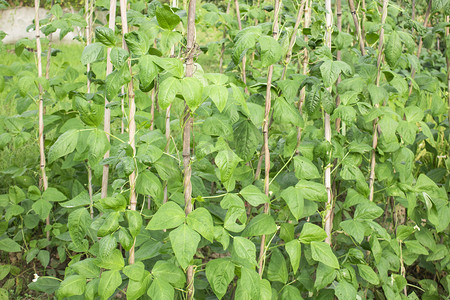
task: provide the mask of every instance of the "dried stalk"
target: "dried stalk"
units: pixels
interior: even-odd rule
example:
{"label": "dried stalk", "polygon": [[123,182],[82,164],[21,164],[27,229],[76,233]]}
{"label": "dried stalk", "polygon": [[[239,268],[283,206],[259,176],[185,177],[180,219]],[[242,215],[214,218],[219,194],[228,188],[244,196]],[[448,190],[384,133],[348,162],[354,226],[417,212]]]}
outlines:
{"label": "dried stalk", "polygon": [[[269,140],[269,123],[271,104],[271,93],[272,79],[274,66],[271,64],[268,69],[266,92],[265,107],[265,114],[263,126],[264,144],[265,175],[264,186],[264,191],[269,198],[270,163]],[[273,37],[276,41],[278,38],[278,33],[279,29],[278,18],[281,5],[281,0],[275,0],[274,8],[273,33]],[[260,253],[259,258],[259,274],[262,278],[263,269],[265,258],[265,247],[266,237],[264,234],[261,239]],[[264,203],[264,213],[268,215],[270,207],[269,203]]]}
{"label": "dried stalk", "polygon": [[[129,139],[129,143],[133,151],[133,158],[136,154],[135,141],[135,134],[136,130],[135,117],[136,108],[135,103],[135,97],[133,83],[131,62],[132,61],[128,60],[128,66],[131,78],[131,79],[128,85],[128,89],[129,121],[128,127]],[[127,0],[120,0],[120,10],[122,26],[123,44],[124,49],[128,50],[126,45],[124,41],[125,40],[125,36],[128,32],[127,11]],[[136,177],[136,171],[135,170],[129,175],[130,189],[130,210],[136,210],[137,199],[135,191]],[[133,245],[129,252],[129,264],[134,264],[135,256],[134,258],[135,239]]]}
{"label": "dried stalk", "polygon": [[[426,12],[424,22],[423,24],[426,28],[427,26],[430,15],[432,6],[432,0],[429,0],[428,5]],[[421,51],[423,46],[423,40],[421,35],[419,38],[419,43],[417,53],[417,57],[420,58]],[[411,74],[411,79],[413,80],[415,76],[416,71],[414,67],[412,67]],[[409,95],[411,95],[413,86],[412,83],[413,82],[410,82],[409,91]]]}
{"label": "dried stalk", "polygon": [[[220,73],[223,73],[223,64],[225,48],[225,42],[222,43],[222,44],[220,56],[219,61],[219,67]],[[231,0],[227,3],[226,14],[229,14],[229,12],[231,4]],[[226,38],[227,32],[226,26],[224,24],[223,36],[223,40]]]}
{"label": "dried stalk", "polygon": [[[369,196],[369,200],[373,202],[374,188],[375,175],[376,155],[376,149],[378,142],[378,118],[376,118],[373,123],[373,132],[372,151],[370,167],[369,187],[370,191]],[[381,75],[381,64],[383,51],[384,31],[384,26],[387,15],[388,0],[383,0],[383,7],[381,23],[381,27],[379,37],[378,53],[377,64],[377,70],[376,85],[379,86]],[[377,108],[380,106],[376,103],[375,106]]]}
{"label": "dried stalk", "polygon": [[[450,125],[450,62],[449,57],[446,57],[447,67],[447,79],[448,97],[448,122]],[[449,27],[446,27],[445,30],[445,34],[447,38],[449,35]],[[450,16],[446,16],[446,21],[447,23],[450,22]],[[447,44],[446,46],[447,48],[450,47],[450,45]],[[448,39],[449,38],[445,39],[448,40]]]}
{"label": "dried stalk", "polygon": [[[341,32],[342,30],[342,13],[341,0],[337,0],[336,3],[336,16],[337,14],[336,24],[338,31]],[[340,132],[341,123],[341,119],[337,118],[335,122],[335,127],[337,132]],[[337,50],[336,57],[336,58],[339,62],[341,59],[342,54],[341,50]],[[337,94],[336,99],[336,106],[337,108],[340,104],[340,98],[339,94]],[[336,87],[338,86],[341,81],[341,75],[339,75],[337,80],[336,83]],[[364,49],[364,47],[361,48]],[[351,1],[353,0],[348,0]]]}
{"label": "dried stalk", "polygon": [[[326,242],[331,245],[331,237],[334,206],[332,193],[331,188],[331,164],[328,164],[325,169],[325,186],[327,193],[327,203],[325,217],[325,231],[327,234]],[[331,0],[325,0],[326,20],[325,44],[331,51],[331,38],[332,32],[333,18],[331,4]],[[324,122],[325,140],[331,144],[331,128],[330,115],[324,111]],[[331,87],[327,90],[331,93]]]}
{"label": "dried stalk", "polygon": [[[40,162],[41,176],[43,191],[45,192],[48,187],[48,181],[45,168],[46,164],[45,152],[44,135],[44,119],[43,121],[44,114],[43,93],[43,89],[40,83],[38,84],[39,92],[39,110],[38,114],[39,138]],[[42,76],[42,53],[40,37],[39,12],[39,0],[35,0],[35,27],[36,45],[36,49],[38,76],[40,79]],[[50,225],[50,220],[49,215],[46,219],[46,225]],[[48,241],[50,239],[50,231],[47,231],[46,236]]]}
{"label": "dried stalk", "polygon": [[[354,1],[352,0],[348,0],[349,5],[352,16],[354,23],[356,32],[359,42],[360,49],[362,56],[365,56],[366,54],[365,50],[364,41],[365,40],[362,32],[360,26],[355,8]],[[339,15],[338,13],[338,17],[339,19]]]}
{"label": "dried stalk", "polygon": [[[191,175],[192,171],[191,164],[191,151],[190,147],[191,131],[193,120],[191,117],[191,112],[187,104],[185,107],[185,113],[183,133],[183,152],[182,150],[184,173],[184,188],[185,214],[188,215],[193,210],[192,199],[192,190]],[[196,30],[195,27],[195,19],[196,1],[192,0],[189,3],[187,23],[187,40],[186,49],[187,53],[186,62],[186,70],[185,77],[192,77],[194,73],[194,58]],[[189,265],[186,270],[187,298],[189,300],[194,298],[194,265]]]}
{"label": "dried stalk", "polygon": [[[104,122],[104,130],[107,136],[109,142],[110,138],[110,118],[111,120],[110,110],[108,107],[109,102],[106,96],[105,97]],[[101,194],[101,198],[107,197],[108,189],[109,165],[105,164],[103,167],[102,183]],[[114,31],[115,27],[116,5],[116,0],[110,0],[109,28]],[[111,52],[111,48],[108,48],[107,52],[107,56],[106,77],[112,72],[113,66],[111,60],[110,54]],[[104,154],[104,159],[108,159],[110,154],[109,150]]]}
{"label": "dried stalk", "polygon": [[[246,63],[247,59],[245,54],[242,59],[242,66],[241,70],[242,74],[242,79],[245,86],[244,90],[247,95],[248,93],[246,74]],[[240,17],[239,1],[237,0],[235,0],[235,6],[238,24],[239,31],[243,30],[242,29],[242,25]]]}

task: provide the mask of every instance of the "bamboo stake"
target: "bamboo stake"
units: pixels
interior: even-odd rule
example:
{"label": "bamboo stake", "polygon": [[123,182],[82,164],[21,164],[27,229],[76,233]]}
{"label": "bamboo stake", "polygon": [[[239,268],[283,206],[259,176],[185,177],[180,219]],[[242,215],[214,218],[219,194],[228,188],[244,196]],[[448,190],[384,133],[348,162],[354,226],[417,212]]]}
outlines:
{"label": "bamboo stake", "polygon": [[[448,97],[448,122],[450,125],[450,61],[448,56],[446,57],[447,67],[447,79]],[[445,30],[445,34],[447,38],[449,35],[449,27],[446,27]],[[450,16],[446,16],[446,21],[447,23],[450,22]],[[450,45],[446,44],[446,47],[449,48],[450,46]],[[448,40],[448,39],[449,38],[445,39]]]}
{"label": "bamboo stake", "polygon": [[[331,164],[328,164],[325,169],[325,186],[327,193],[327,204],[325,216],[325,231],[327,234],[326,242],[331,245],[332,222],[333,220],[333,198],[331,188]],[[325,0],[326,20],[325,44],[331,51],[331,39],[333,22],[333,18],[331,4],[331,0]],[[324,111],[324,122],[325,140],[331,144],[331,128],[330,115]],[[331,93],[331,87],[326,89]]]}
{"label": "bamboo stake", "polygon": [[[373,202],[374,188],[375,175],[376,157],[376,149],[378,142],[378,118],[373,121],[373,132],[372,151],[370,167],[369,187],[370,191],[369,196],[369,200]],[[384,31],[384,26],[387,15],[388,0],[383,0],[383,8],[382,13],[381,26],[379,38],[378,52],[377,65],[377,71],[376,84],[378,87],[380,83],[381,73],[381,64],[383,51]],[[377,108],[380,106],[376,103],[375,106]]]}
{"label": "bamboo stake", "polygon": [[[268,71],[266,91],[265,108],[265,114],[263,126],[264,144],[265,175],[264,186],[264,191],[267,197],[269,197],[270,164],[269,139],[269,123],[271,104],[271,93],[272,79],[274,66],[273,64],[269,66]],[[273,33],[273,37],[276,41],[278,38],[278,30],[279,32],[278,18],[281,5],[281,0],[275,0],[274,8]],[[262,278],[263,269],[265,260],[265,247],[266,237],[264,234],[261,239],[260,253],[259,258],[259,274]],[[269,210],[270,208],[269,203],[264,203],[264,213],[269,215]]]}
{"label": "bamboo stake", "polygon": [[[342,30],[342,13],[341,0],[337,0],[336,3],[336,9],[337,19],[336,23],[338,31],[341,32]],[[341,123],[341,119],[337,118],[335,122],[335,127],[337,132],[340,132]],[[341,50],[337,50],[336,58],[339,62],[341,59],[342,54]],[[337,108],[340,104],[340,98],[339,94],[337,94],[336,101],[336,106]],[[340,73],[336,82],[336,87],[338,86],[341,81],[341,76]],[[351,0],[350,0],[348,1],[353,1]],[[361,48],[364,49],[364,48],[365,47]],[[356,22],[355,25],[356,27]]]}
{"label": "bamboo stake", "polygon": [[[183,158],[184,176],[184,189],[185,211],[186,216],[193,210],[192,199],[191,167],[191,153],[190,144],[192,123],[191,112],[187,104],[185,107],[185,112],[183,134],[183,150],[182,154]],[[187,53],[186,62],[186,70],[185,77],[192,77],[194,73],[194,57],[196,33],[195,24],[195,20],[196,0],[191,0],[189,3],[187,23],[187,40],[186,49]],[[187,298],[189,300],[194,299],[194,270],[192,265],[189,265],[186,270]]]}
{"label": "bamboo stake", "polygon": [[[109,136],[110,134],[110,118],[111,120],[110,110],[108,107],[109,102],[105,95],[104,125],[104,130],[106,134],[109,142],[110,138]],[[108,189],[109,165],[105,164],[103,167],[102,185],[101,192],[101,198],[107,197]],[[109,28],[114,31],[115,27],[116,5],[116,0],[110,0]],[[108,48],[107,53],[107,58],[106,77],[112,72],[113,66],[111,60],[110,54],[111,52],[111,48]],[[109,158],[110,151],[109,150],[104,154],[104,159]]]}
{"label": "bamboo stake", "polygon": [[[39,138],[40,162],[41,176],[43,191],[45,192],[48,187],[48,181],[45,168],[46,166],[45,150],[44,137],[44,121],[43,119],[44,115],[43,92],[42,84],[38,83],[39,93],[39,110],[38,114]],[[36,46],[37,50],[36,52],[37,60],[38,78],[42,78],[42,53],[40,37],[39,12],[39,0],[35,0],[35,26]],[[47,215],[46,221],[46,225],[50,225],[50,219]],[[47,231],[46,236],[48,241],[50,239],[50,231]]]}
{"label": "bamboo stake", "polygon": [[[349,5],[352,16],[354,23],[356,32],[359,42],[360,49],[362,56],[365,56],[366,55],[364,43],[364,37],[361,30],[357,15],[355,8],[354,1],[352,0],[348,0]],[[340,18],[339,16],[338,14],[338,18]]]}
{"label": "bamboo stake", "polygon": [[[89,0],[85,0],[85,19],[87,26],[86,24],[85,32],[86,42],[86,46],[89,46],[91,41],[91,32],[90,15],[89,4]],[[90,89],[91,81],[90,81],[88,73],[90,72],[90,63],[88,63],[87,66],[87,93],[90,93]],[[92,1],[94,0],[90,0]]]}
{"label": "bamboo stake", "polygon": [[[423,24],[426,28],[427,26],[430,15],[432,6],[432,0],[429,0],[428,5],[426,12],[424,22]],[[421,36],[419,38],[419,43],[417,53],[417,57],[420,58],[421,51],[423,46],[423,40]],[[415,68],[412,67],[411,74],[411,78],[414,79],[416,71]],[[413,86],[412,83],[413,82],[410,82],[409,91],[409,95],[411,95]]]}
{"label": "bamboo stake", "polygon": [[[136,153],[135,142],[135,134],[136,130],[135,117],[136,108],[135,103],[135,96],[134,92],[131,62],[132,61],[128,60],[128,66],[131,77],[131,79],[128,85],[129,125],[128,123],[129,143],[133,151],[133,156],[134,158]],[[124,49],[128,51],[125,41],[125,36],[128,32],[127,13],[127,0],[120,0],[120,10],[122,26],[123,44]],[[130,187],[130,210],[136,210],[136,206],[137,202],[135,190],[136,178],[136,171],[135,170],[129,175]],[[129,264],[134,264],[135,259],[134,255],[135,245],[135,239],[133,245],[129,252]]]}
{"label": "bamboo stake", "polygon": [[[242,59],[242,66],[241,70],[242,74],[242,79],[245,86],[244,90],[247,95],[248,93],[246,74],[246,63],[247,59],[245,54]],[[235,6],[238,24],[239,31],[243,30],[242,29],[242,25],[240,17],[240,15],[239,0],[235,0]]]}
{"label": "bamboo stake", "polygon": [[[223,73],[223,64],[225,48],[225,42],[223,42],[221,47],[221,51],[219,61],[219,67],[220,73]],[[229,12],[231,4],[231,0],[227,3],[226,14],[229,14]],[[223,41],[226,37],[227,31],[226,26],[224,26],[223,35]]]}

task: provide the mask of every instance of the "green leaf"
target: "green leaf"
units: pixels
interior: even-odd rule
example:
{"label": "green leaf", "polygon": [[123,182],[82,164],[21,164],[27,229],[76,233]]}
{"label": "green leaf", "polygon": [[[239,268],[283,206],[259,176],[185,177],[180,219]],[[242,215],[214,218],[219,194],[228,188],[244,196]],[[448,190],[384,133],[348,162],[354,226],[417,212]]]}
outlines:
{"label": "green leaf", "polygon": [[160,261],[157,261],[152,270],[152,274],[157,278],[162,279],[174,285],[179,287],[183,287],[186,280],[186,278],[182,270],[178,267],[172,263],[165,261]]}
{"label": "green leaf", "polygon": [[219,151],[215,158],[215,162],[220,172],[220,178],[222,182],[226,182],[227,181],[231,178],[234,171],[236,167],[241,160],[231,149],[230,149]]}
{"label": "green leaf", "polygon": [[202,207],[200,207],[189,213],[186,219],[188,225],[200,234],[206,239],[211,242],[213,242],[214,236],[214,226],[212,217],[209,211]]}
{"label": "green leaf", "polygon": [[233,279],[235,275],[234,274],[235,265],[227,259],[223,258],[218,259],[214,259],[209,261],[206,265],[206,277],[215,295],[220,299],[226,294],[229,285]]}
{"label": "green leaf", "polygon": [[140,172],[138,177],[136,181],[136,192],[143,195],[150,195],[152,198],[157,199],[162,197],[163,191],[162,185],[158,177],[148,170],[147,170]]}
{"label": "green leaf", "polygon": [[257,272],[251,269],[246,267],[242,267],[241,270],[241,274],[240,285],[242,285],[249,293],[251,297],[251,299],[259,299],[260,295],[260,282],[261,280]]}
{"label": "green leaf", "polygon": [[125,199],[125,197],[120,194],[117,194],[111,197],[101,198],[100,202],[103,208],[118,211],[124,211],[127,205],[127,199]]}
{"label": "green leaf", "polygon": [[74,296],[81,295],[84,293],[86,286],[86,279],[84,276],[80,275],[71,275],[67,277],[61,283],[59,288],[57,292],[58,298],[70,297]]}
{"label": "green leaf", "polygon": [[186,103],[191,110],[192,111],[194,111],[202,104],[203,100],[202,94],[203,92],[203,86],[200,80],[196,78],[192,77],[186,77],[181,80],[181,93],[185,99]]}
{"label": "green leaf", "polygon": [[260,191],[260,189],[253,185],[248,185],[240,191],[240,193],[244,198],[244,199],[248,202],[253,206],[257,206],[261,204],[268,203],[269,199],[268,199],[267,195],[266,195]]}
{"label": "green leaf", "polygon": [[142,279],[138,281],[132,280],[130,280],[128,284],[126,293],[127,299],[132,300],[140,299],[148,290],[152,281],[152,276],[147,272],[148,274]]}
{"label": "green leaf", "polygon": [[125,49],[117,47],[113,47],[115,48],[112,48],[110,56],[111,57],[111,61],[114,67],[116,68],[120,68],[125,65],[126,62],[129,57],[129,53]]}
{"label": "green leaf", "polygon": [[145,265],[141,262],[136,262],[136,263],[126,266],[123,270],[123,272],[126,276],[132,280],[138,281],[142,280],[145,274]]}
{"label": "green leaf", "polygon": [[261,133],[251,121],[247,120],[243,120],[238,122],[235,126],[233,130],[234,133],[235,147],[236,154],[245,162],[251,160],[259,145],[261,141]]}
{"label": "green leaf", "polygon": [[293,216],[298,220],[302,216],[304,209],[304,200],[302,195],[301,190],[291,186],[281,192],[281,198],[283,198],[287,204]]}
{"label": "green leaf", "polygon": [[133,32],[126,33],[124,37],[124,38],[129,50],[135,55],[140,56],[147,54],[149,50],[150,46],[150,40],[143,32],[139,31],[131,31]]}
{"label": "green leaf", "polygon": [[147,293],[152,299],[157,300],[155,299],[168,300],[173,300],[175,295],[174,294],[174,288],[165,280],[159,278],[155,278],[152,283]]}
{"label": "green leaf", "polygon": [[174,77],[169,77],[161,82],[159,85],[158,98],[158,102],[161,108],[166,110],[173,101],[178,93],[181,93],[182,89],[181,84],[179,79]]}
{"label": "green leaf", "polygon": [[429,253],[427,249],[421,245],[419,241],[415,240],[411,240],[409,241],[404,241],[404,243],[408,249],[409,250],[413,253],[421,255],[429,255]]}
{"label": "green leaf", "polygon": [[351,72],[350,66],[349,66],[345,63],[341,61],[337,61],[327,60],[320,66],[320,70],[325,87],[331,87],[336,81],[342,71],[347,72]]}
{"label": "green leaf", "polygon": [[5,265],[0,265],[0,280],[2,280],[9,274],[11,269],[11,265],[7,264]]}
{"label": "green leaf", "polygon": [[96,40],[108,47],[114,47],[116,43],[114,31],[112,29],[105,27],[97,27],[95,30],[95,36]]}
{"label": "green leaf", "polygon": [[51,163],[57,159],[68,154],[73,152],[75,149],[78,141],[79,131],[75,129],[70,129],[59,136],[57,140],[50,148],[48,154],[48,162]]}
{"label": "green leaf", "polygon": [[98,237],[103,237],[114,232],[119,228],[119,224],[120,212],[113,211],[115,212],[111,212],[106,215],[105,214],[105,219],[103,223],[100,227],[97,232]]}
{"label": "green leaf", "polygon": [[110,257],[112,253],[116,250],[117,243],[115,237],[111,235],[107,235],[100,240],[99,243],[98,253],[100,258],[106,258]]}
{"label": "green leaf", "polygon": [[89,138],[89,163],[92,165],[98,164],[105,154],[109,149],[110,148],[110,144],[105,132],[102,130],[94,129],[90,134],[88,140]]}
{"label": "green leaf", "polygon": [[84,238],[87,232],[91,222],[90,216],[85,208],[79,208],[69,214],[68,221],[68,225],[69,233],[73,243],[76,245],[81,245]]}
{"label": "green leaf", "polygon": [[383,214],[383,209],[378,206],[372,202],[366,201],[368,202],[362,203],[357,205],[354,215],[354,219],[356,220],[358,219],[363,220],[367,219],[371,220],[375,219],[379,217]]}
{"label": "green leaf", "polygon": [[95,259],[93,258],[86,258],[84,259],[79,261],[75,263],[70,265],[71,270],[72,269],[80,275],[81,275],[87,278],[98,278],[100,275],[100,269],[95,263]]}
{"label": "green leaf", "polygon": [[247,239],[242,237],[235,237],[233,243],[233,250],[236,255],[240,258],[246,261],[251,262],[249,263],[256,266],[256,247],[254,243]]}
{"label": "green leaf", "polygon": [[324,242],[311,241],[311,251],[312,257],[313,259],[333,268],[338,269],[339,269],[339,263],[336,257],[332,251],[330,245]]}
{"label": "green leaf", "polygon": [[295,275],[298,270],[300,264],[301,254],[301,244],[299,240],[295,239],[286,243],[285,246],[286,251],[289,255],[290,261],[294,274]]}
{"label": "green leaf", "polygon": [[402,53],[402,45],[401,40],[399,36],[396,31],[393,31],[390,35],[385,47],[384,52],[386,60],[390,67],[395,67],[399,60]]}
{"label": "green leaf", "polygon": [[315,241],[323,241],[327,236],[326,232],[320,227],[311,223],[305,223],[300,234],[299,239],[302,243],[309,243]]}
{"label": "green leaf", "polygon": [[304,199],[309,200],[321,202],[326,202],[327,200],[327,192],[325,187],[323,184],[311,181],[304,180],[302,179],[297,183],[296,188],[301,190]]}
{"label": "green leaf", "polygon": [[7,253],[10,252],[20,252],[22,251],[20,245],[11,239],[9,238],[2,238],[4,239],[0,239],[0,250],[1,250]]}
{"label": "green leaf", "polygon": [[282,57],[283,50],[276,40],[273,37],[269,36],[262,36],[259,38],[259,42],[261,50],[261,57],[262,67],[267,67],[278,62]]}
{"label": "green leaf", "polygon": [[157,66],[155,64],[151,55],[144,55],[139,58],[139,64],[138,62],[139,70],[139,80],[141,85],[145,87],[149,86],[153,81],[158,74],[159,71]]}
{"label": "green leaf", "polygon": [[179,24],[181,20],[179,16],[171,11],[171,9],[167,6],[161,6],[157,7],[155,12],[157,21],[158,21],[159,26],[163,28],[171,31],[175,29],[175,27]]}
{"label": "green leaf", "polygon": [[228,99],[228,90],[226,87],[219,85],[212,85],[205,87],[206,93],[212,100],[221,113],[224,109],[227,103]]}
{"label": "green leaf", "polygon": [[364,232],[365,232],[363,224],[357,220],[346,220],[342,222],[341,222],[339,226],[348,234],[355,238],[355,242],[361,243],[364,237]]}
{"label": "green leaf", "polygon": [[271,234],[277,231],[277,227],[274,220],[272,216],[265,214],[260,214],[253,218],[249,223],[241,235],[244,237],[257,236],[266,235]]}
{"label": "green leaf", "polygon": [[357,299],[357,292],[353,285],[344,280],[339,282],[339,283],[335,289],[335,294],[339,300]]}
{"label": "green leaf", "polygon": [[51,278],[47,278],[39,277],[36,282],[32,282],[27,286],[32,290],[38,291],[40,292],[44,292],[48,294],[54,293],[59,287],[60,285],[60,281],[56,279]]}
{"label": "green leaf", "polygon": [[42,220],[46,219],[50,212],[52,208],[52,204],[49,201],[42,199],[39,200],[33,203],[32,208],[39,216],[41,220]]}
{"label": "green leaf", "polygon": [[104,56],[104,46],[100,43],[93,43],[87,46],[86,46],[81,55],[81,63],[84,65],[90,64],[99,61],[103,60]]}
{"label": "green leaf", "polygon": [[214,115],[210,117],[209,117],[204,121],[202,125],[202,129],[203,133],[204,133],[211,136],[220,136],[225,137],[230,135],[233,131],[230,120],[226,116],[220,115]]}
{"label": "green leaf", "polygon": [[201,239],[198,233],[191,229],[185,224],[182,224],[176,229],[170,232],[169,236],[175,256],[180,265],[183,269],[187,268],[197,250],[197,247]]}
{"label": "green leaf", "polygon": [[275,102],[273,116],[275,121],[281,124],[291,124],[298,127],[303,127],[304,122],[302,118],[298,109],[294,105],[290,104],[282,97],[278,97]]}
{"label": "green leaf", "polygon": [[106,271],[102,273],[100,279],[98,289],[98,293],[100,296],[100,300],[105,300],[112,296],[116,290],[121,284],[122,283],[122,279],[119,271],[117,270],[113,270],[109,271]]}
{"label": "green leaf", "polygon": [[289,300],[293,299],[302,300],[303,298],[302,299],[299,289],[292,285],[287,285],[283,287],[281,294],[281,300]]}
{"label": "green leaf", "polygon": [[360,276],[364,279],[370,283],[374,285],[378,285],[380,281],[377,275],[370,266],[361,264],[358,264],[358,268]]}
{"label": "green leaf", "polygon": [[316,166],[307,158],[303,156],[295,156],[294,159],[295,176],[300,179],[311,179],[320,178],[320,176],[319,171],[318,171]]}
{"label": "green leaf", "polygon": [[137,211],[126,210],[126,217],[128,221],[128,229],[132,237],[135,238],[141,230],[142,224],[142,218],[139,212]]}
{"label": "green leaf", "polygon": [[271,281],[276,281],[281,282],[285,284],[287,282],[288,278],[288,273],[285,259],[283,255],[280,251],[279,249],[275,248],[272,252],[267,272],[267,278]]}
{"label": "green leaf", "polygon": [[336,276],[336,270],[322,263],[319,263],[317,267],[316,275],[316,279],[314,283],[314,288],[318,290],[322,289],[331,283],[332,283]]}
{"label": "green leaf", "polygon": [[185,214],[178,204],[174,202],[170,201],[161,206],[158,210],[153,216],[146,228],[146,229],[151,230],[158,230],[174,228],[184,223],[185,219]]}
{"label": "green leaf", "polygon": [[174,76],[178,78],[182,78],[184,75],[184,68],[183,64],[181,60],[177,58],[173,58],[165,57],[166,58],[160,57],[154,57],[154,61],[158,66]]}
{"label": "green leaf", "polygon": [[42,195],[42,199],[51,202],[58,202],[63,201],[67,199],[65,195],[55,188],[50,187],[46,189]]}

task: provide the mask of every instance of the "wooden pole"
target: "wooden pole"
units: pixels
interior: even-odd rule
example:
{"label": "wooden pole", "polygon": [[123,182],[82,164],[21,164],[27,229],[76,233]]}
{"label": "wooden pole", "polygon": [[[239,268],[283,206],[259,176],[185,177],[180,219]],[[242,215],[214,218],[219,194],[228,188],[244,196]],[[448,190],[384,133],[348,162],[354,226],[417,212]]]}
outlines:
{"label": "wooden pole", "polygon": [[[242,66],[241,70],[242,74],[242,79],[245,86],[244,90],[246,94],[250,93],[248,92],[246,76],[246,63],[247,59],[245,54],[242,59]],[[235,0],[235,6],[239,30],[242,30],[242,25],[240,17],[240,13],[239,2],[238,0]]]}
{"label": "wooden pole", "polygon": [[[348,0],[349,5],[352,17],[354,22],[355,28],[355,29],[359,42],[360,49],[362,56],[365,56],[366,55],[364,43],[364,38],[362,34],[362,33],[358,19],[355,7],[354,2],[353,0]],[[339,14],[338,17],[339,19]]]}

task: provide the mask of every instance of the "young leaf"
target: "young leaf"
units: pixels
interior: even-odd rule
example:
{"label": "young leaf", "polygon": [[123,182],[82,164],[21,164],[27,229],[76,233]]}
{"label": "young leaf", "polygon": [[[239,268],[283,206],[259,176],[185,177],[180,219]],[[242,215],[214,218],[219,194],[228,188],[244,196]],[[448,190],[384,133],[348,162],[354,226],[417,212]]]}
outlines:
{"label": "young leaf", "polygon": [[388,63],[390,67],[395,67],[402,53],[402,45],[401,40],[399,36],[396,31],[393,31],[390,35],[389,39],[386,44],[386,46],[384,52],[386,60]]}
{"label": "young leaf", "polygon": [[101,275],[98,288],[98,295],[99,293],[101,300],[105,300],[112,296],[116,290],[120,285],[122,283],[122,279],[120,274],[118,270],[112,270],[110,271],[104,271]]}
{"label": "young leaf", "polygon": [[211,85],[204,88],[207,90],[207,94],[212,100],[221,113],[224,109],[227,103],[228,99],[228,90],[226,87],[219,85]]}
{"label": "young leaf", "polygon": [[281,193],[281,197],[287,204],[293,216],[298,220],[302,216],[304,208],[304,201],[303,197],[301,193],[301,190],[291,186],[286,189]]}
{"label": "young leaf", "polygon": [[180,286],[183,287],[186,280],[186,278],[182,270],[178,267],[172,263],[165,261],[160,261],[162,260],[158,261],[157,261],[152,270],[152,272],[153,276],[157,278],[162,279],[176,286]]}
{"label": "young leaf", "polygon": [[74,151],[78,141],[79,131],[75,129],[70,129],[59,136],[57,140],[50,148],[48,155],[48,162],[50,163],[61,157],[73,152]]}
{"label": "young leaf", "polygon": [[115,39],[114,31],[112,29],[105,27],[97,27],[95,30],[95,36],[96,40],[108,47],[114,47],[116,42]]}
{"label": "young leaf", "polygon": [[87,46],[86,46],[82,53],[81,58],[81,63],[85,65],[90,64],[91,64],[98,61],[103,60],[104,54],[104,46],[100,43],[93,43]]}
{"label": "young leaf", "polygon": [[257,236],[266,235],[271,234],[277,231],[277,227],[274,220],[272,216],[265,214],[260,214],[253,218],[249,223],[241,235],[244,237]]}
{"label": "young leaf", "polygon": [[302,243],[309,243],[315,241],[323,241],[327,236],[326,232],[320,227],[311,223],[305,223],[300,234],[299,239]]}
{"label": "young leaf", "polygon": [[139,58],[139,64],[138,62],[139,70],[139,80],[141,85],[145,87],[148,87],[153,81],[158,74],[159,71],[157,66],[155,64],[151,55],[144,55]]}
{"label": "young leaf", "polygon": [[294,162],[295,174],[298,179],[308,179],[306,180],[320,178],[320,175],[318,170],[316,166],[307,158],[303,156],[295,156],[294,158]]}
{"label": "young leaf", "polygon": [[174,288],[165,280],[159,278],[155,278],[152,283],[147,293],[153,299],[169,300],[173,300],[175,295],[174,294]]}
{"label": "young leaf", "polygon": [[202,235],[203,237],[213,243],[214,235],[214,226],[212,217],[209,211],[203,207],[199,207],[190,213],[189,214],[186,219],[188,225],[193,229]]}
{"label": "young leaf", "polygon": [[379,283],[379,279],[377,275],[371,267],[367,265],[359,264],[358,263],[358,268],[360,276],[364,279],[370,283],[374,285],[378,285]]}
{"label": "young leaf", "polygon": [[137,211],[126,210],[126,217],[128,221],[128,229],[133,238],[137,236],[137,235],[140,231],[142,226],[142,218],[139,212]]}
{"label": "young leaf", "polygon": [[262,36],[259,38],[259,42],[261,50],[261,59],[262,65],[263,67],[267,67],[278,62],[282,57],[283,51],[280,45],[279,44],[273,37],[269,36]]}
{"label": "young leaf", "polygon": [[170,232],[169,236],[175,256],[180,265],[183,269],[187,268],[197,250],[197,247],[201,239],[199,234],[193,230],[189,228],[186,224],[182,224],[176,229]]}
{"label": "young leaf", "polygon": [[159,105],[163,109],[167,109],[169,106],[173,101],[178,93],[181,93],[181,85],[180,80],[174,77],[169,77],[161,82],[159,85],[158,100]]}
{"label": "young leaf", "polygon": [[288,273],[285,259],[283,255],[278,248],[275,248],[272,252],[270,259],[270,260],[267,273],[267,278],[271,281],[277,281],[285,284],[287,282],[288,278]]}
{"label": "young leaf", "polygon": [[69,214],[68,221],[68,227],[69,233],[73,243],[76,245],[80,245],[86,234],[88,229],[91,222],[90,216],[85,208],[79,208]]}
{"label": "young leaf", "polygon": [[167,6],[162,6],[158,7],[157,7],[155,12],[156,14],[156,18],[160,27],[171,31],[175,29],[175,27],[179,24],[181,20],[179,16],[171,11],[171,9]]}
{"label": "young leaf", "polygon": [[177,227],[182,224],[185,220],[185,214],[178,204],[174,202],[170,201],[161,206],[158,210],[153,216],[146,228],[146,229],[151,230],[160,230],[173,228]]}
{"label": "young leaf", "polygon": [[301,256],[301,244],[299,240],[295,239],[286,243],[285,246],[286,251],[289,255],[290,261],[294,274],[295,275],[298,270],[300,262]]}
{"label": "young leaf", "polygon": [[256,267],[256,248],[254,243],[247,239],[242,237],[235,237],[233,243],[233,252],[240,258],[246,261],[250,262],[251,265],[255,265]]}
{"label": "young leaf", "polygon": [[58,298],[72,297],[73,296],[81,295],[84,293],[86,286],[86,279],[84,276],[78,275],[71,275],[67,277],[61,283],[59,288],[57,291]]}
{"label": "young leaf", "polygon": [[200,80],[196,78],[192,77],[186,77],[181,80],[181,92],[186,102],[186,103],[191,110],[192,111],[194,111],[202,104],[203,100],[202,96],[203,86]]}
{"label": "young leaf", "polygon": [[133,31],[126,34],[125,34],[124,38],[129,50],[135,55],[140,56],[147,54],[149,50],[150,46],[149,38],[142,32],[140,31]]}
{"label": "young leaf", "polygon": [[226,294],[229,285],[233,279],[235,275],[234,274],[235,265],[227,259],[221,258],[218,259],[214,259],[209,261],[206,265],[206,277],[211,286],[212,290],[213,290],[215,295],[220,299]]}
{"label": "young leaf", "polygon": [[260,189],[253,185],[249,185],[244,188],[240,191],[240,193],[244,198],[247,202],[248,202],[253,206],[257,206],[261,204],[267,203],[269,200],[267,196],[263,193],[260,190]]}

